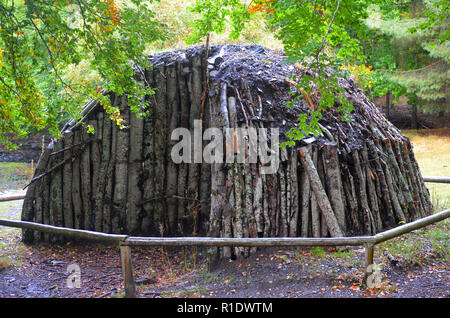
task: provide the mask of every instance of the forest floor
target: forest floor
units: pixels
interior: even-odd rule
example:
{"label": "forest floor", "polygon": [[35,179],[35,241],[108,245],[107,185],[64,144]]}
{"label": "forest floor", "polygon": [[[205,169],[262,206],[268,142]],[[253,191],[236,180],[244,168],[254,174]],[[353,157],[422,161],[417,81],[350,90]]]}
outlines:
{"label": "forest floor", "polygon": [[[312,248],[290,249],[268,248],[258,250],[249,257],[221,263],[209,273],[206,265],[205,250],[189,248],[166,249],[160,248],[133,248],[132,254],[138,297],[165,298],[183,297],[210,298],[273,298],[389,297],[402,298],[421,297],[425,298],[450,297],[449,259],[450,255],[450,220],[439,223],[378,245],[375,251],[375,263],[380,266],[379,280],[374,288],[369,288],[364,280],[364,251],[362,247],[351,247],[341,250],[330,248]],[[26,245],[21,242],[21,230],[12,228],[0,227],[0,298],[50,298],[95,298],[124,297],[124,289],[120,263],[120,252],[118,247],[95,244],[71,243]],[[449,165],[450,134],[448,129],[434,131],[405,131],[415,145],[414,152],[424,175],[450,176]],[[30,178],[31,168],[28,163],[0,163],[0,195],[21,193],[21,189]],[[428,184],[437,212],[450,207],[450,186]],[[0,218],[20,219],[22,201],[0,203]],[[69,273],[69,265],[77,265],[80,270],[81,288],[69,288],[73,272]]]}

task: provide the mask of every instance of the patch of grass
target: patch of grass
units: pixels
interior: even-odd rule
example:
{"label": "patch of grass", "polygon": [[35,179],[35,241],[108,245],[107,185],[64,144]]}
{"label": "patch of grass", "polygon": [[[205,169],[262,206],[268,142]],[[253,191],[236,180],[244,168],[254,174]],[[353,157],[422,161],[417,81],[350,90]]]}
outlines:
{"label": "patch of grass", "polygon": [[338,258],[346,260],[350,260],[354,258],[355,256],[355,254],[353,250],[351,249],[347,250],[339,250],[334,253],[333,256]]}
{"label": "patch of grass", "polygon": [[400,262],[406,265],[424,265],[433,262],[448,262],[450,257],[450,222],[447,220],[420,230],[414,231],[405,235],[380,244],[380,248],[387,252]]}
{"label": "patch of grass", "polygon": [[311,255],[316,256],[323,256],[325,255],[325,251],[323,247],[315,247],[311,248]]}
{"label": "patch of grass", "polygon": [[[406,130],[402,131],[410,140],[414,147],[413,151],[423,176],[437,176],[450,177],[450,128],[441,128],[443,129],[421,130]],[[428,188],[436,211],[441,211],[450,207],[450,184],[430,183],[426,183],[427,188]]]}
{"label": "patch of grass", "polygon": [[0,162],[0,191],[10,189],[15,189],[20,188],[24,186],[28,183],[31,178],[32,174],[32,169],[30,163],[15,162]]}

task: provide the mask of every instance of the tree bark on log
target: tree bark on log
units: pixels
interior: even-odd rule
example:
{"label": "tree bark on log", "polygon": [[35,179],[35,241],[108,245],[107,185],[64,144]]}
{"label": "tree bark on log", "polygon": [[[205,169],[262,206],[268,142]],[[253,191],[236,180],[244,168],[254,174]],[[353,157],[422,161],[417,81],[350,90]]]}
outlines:
{"label": "tree bark on log", "polygon": [[322,185],[318,174],[307,148],[303,147],[299,149],[300,158],[303,166],[304,167],[309,178],[310,183],[314,193],[317,199],[318,204],[321,210],[325,217],[326,223],[332,237],[340,237],[344,236],[340,228],[337,220],[331,207],[330,203]]}
{"label": "tree bark on log", "polygon": [[[115,173],[114,192],[112,208],[112,217],[113,223],[112,229],[113,233],[117,234],[126,232],[127,210],[128,169],[128,159],[130,146],[129,139],[129,127],[117,130],[115,157]],[[122,95],[119,107],[124,126],[128,126],[130,124],[129,117],[129,111],[127,107],[127,95]]]}
{"label": "tree bark on log", "polygon": [[[72,201],[72,162],[68,160],[74,157],[73,151],[74,147],[71,151],[66,151],[64,154],[64,159],[66,162],[63,167],[63,177],[62,196],[63,200],[64,220],[64,227],[70,228],[74,228],[74,217]],[[73,132],[67,132],[63,137],[63,141],[64,149],[73,145],[73,140],[74,136]]]}
{"label": "tree bark on log", "polygon": [[[178,88],[178,84],[176,68],[176,64],[172,64],[167,67],[166,75],[167,79],[167,117],[168,121],[167,124],[168,130],[166,143],[169,150],[174,146],[175,142],[171,141],[170,135],[178,126],[179,118],[179,114]],[[166,150],[167,173],[166,178],[166,188],[165,192],[167,196],[167,217],[170,233],[174,233],[177,231],[176,224],[177,224],[178,200],[174,197],[177,193],[177,188],[178,176],[177,167],[170,156],[171,152]]]}
{"label": "tree bark on log", "polygon": [[[81,157],[80,165],[81,179],[81,190],[83,218],[84,223],[82,228],[86,230],[91,230],[92,222],[92,212],[91,195],[92,191],[91,184],[92,179],[91,172],[91,157],[89,147],[88,147],[83,150]],[[81,130],[81,141],[85,144],[88,140],[89,136],[87,132],[87,128],[83,127]]]}
{"label": "tree bark on log", "polygon": [[[320,237],[320,212],[315,192],[314,193],[314,189],[311,193],[311,222],[312,236],[315,237]],[[311,152],[311,158],[313,166],[312,166],[315,170],[318,165],[318,149],[314,148],[313,148]],[[316,179],[320,182],[321,182],[319,177],[317,173],[318,179]],[[308,177],[310,178],[309,175],[308,173]],[[311,180],[310,179],[310,184],[311,184]]]}
{"label": "tree bark on log", "polygon": [[[72,166],[72,199],[74,214],[74,225],[75,229],[84,229],[83,212],[83,207],[81,195],[81,169],[80,167],[81,157],[78,152],[77,155],[74,159]],[[74,132],[74,144],[79,144],[81,141],[81,130],[79,129]],[[80,150],[76,151],[79,152]]]}
{"label": "tree bark on log", "polygon": [[142,216],[142,206],[140,203],[142,200],[142,192],[140,187],[142,163],[144,119],[139,117],[136,113],[130,112],[129,148],[128,165],[128,178],[127,201],[127,233],[136,234],[141,234]]}
{"label": "tree bark on log", "polygon": [[188,168],[188,175],[187,196],[192,203],[189,208],[189,215],[191,215],[193,220],[193,227],[192,231],[194,236],[198,235],[198,230],[199,221],[198,217],[199,213],[198,205],[199,197],[200,171],[200,165],[202,152],[201,148],[202,144],[202,136],[197,136],[196,132],[201,128],[201,125],[195,129],[195,125],[200,116],[202,100],[202,63],[200,54],[192,57],[192,67],[188,79],[188,91],[190,99],[190,112],[189,125],[192,138],[191,143],[191,156],[192,162]]}
{"label": "tree bark on log", "polygon": [[166,171],[165,161],[166,147],[165,143],[167,134],[166,117],[166,74],[164,65],[155,66],[154,77],[156,91],[155,120],[154,138],[155,164],[155,176],[154,180],[155,184],[155,197],[161,198],[155,201],[154,206],[153,221],[155,228],[160,230],[160,235],[164,235],[167,229],[166,218],[166,206],[164,198]]}
{"label": "tree bark on log", "polygon": [[[187,85],[188,80],[189,68],[187,61],[183,60],[178,64],[178,83],[180,116],[179,121],[180,122],[179,127],[189,129],[189,97]],[[177,196],[184,198],[188,198],[187,188],[189,163],[182,162],[178,164],[178,176]],[[180,234],[186,232],[183,230],[189,226],[187,220],[188,214],[187,208],[188,200],[180,200],[178,203],[177,219],[178,223],[177,229]]]}
{"label": "tree bark on log", "polygon": [[[41,223],[45,220],[43,215],[45,210],[44,203],[44,199],[37,190],[44,187],[44,182],[42,180],[37,183],[32,184],[28,187],[26,195],[24,199],[23,206],[23,212],[21,219],[24,221],[33,221],[33,219],[40,220]],[[44,151],[40,158],[33,175],[33,177],[39,176],[45,172],[47,168],[51,152],[53,151],[53,147],[49,145]],[[25,242],[33,242],[33,231],[26,229],[22,231],[23,238]],[[36,233],[35,238],[39,239],[40,235]],[[34,208],[36,203],[36,209]]]}
{"label": "tree bark on log", "polygon": [[333,209],[336,215],[338,222],[339,226],[343,232],[347,231],[346,227],[344,203],[342,199],[342,188],[341,175],[339,167],[339,160],[337,152],[337,146],[333,145],[325,145],[322,152],[325,168],[328,184],[327,184],[329,192],[330,200]]}
{"label": "tree bark on log", "polygon": [[96,231],[101,231],[102,227],[101,212],[101,206],[97,206],[98,201],[95,199],[99,197],[100,188],[99,190],[99,184],[101,161],[102,157],[101,153],[102,141],[102,131],[100,123],[104,124],[103,123],[103,113],[101,112],[96,115],[94,119],[89,121],[89,125],[93,128],[94,132],[93,140],[90,144],[90,150],[92,166],[92,181],[91,185],[92,187],[91,196],[92,222],[92,229]]}
{"label": "tree bark on log", "polygon": [[[111,122],[109,116],[104,116],[103,137],[104,143],[102,149],[102,168],[101,175],[104,175],[104,185],[102,184],[103,195],[102,210],[102,226],[104,232],[109,233],[118,232],[118,225],[115,225],[112,212],[114,181],[114,172],[116,156],[117,138],[118,127],[115,122]],[[121,98],[115,94],[113,97],[113,104],[116,108],[120,102]],[[110,144],[106,144],[106,140],[110,140]]]}
{"label": "tree bark on log", "polygon": [[[63,202],[62,189],[63,185],[62,174],[62,169],[58,169],[53,172],[51,179],[50,188],[50,224],[59,227],[63,226],[64,221],[63,218]],[[62,149],[62,143],[56,140],[54,144],[54,151],[57,152]],[[54,155],[53,161],[57,163],[62,161],[62,155]],[[60,237],[53,236],[52,240],[59,241]]]}
{"label": "tree bark on log", "polygon": [[290,156],[290,169],[289,173],[291,176],[291,189],[290,208],[291,206],[290,212],[289,219],[290,217],[289,224],[289,237],[297,237],[298,226],[299,210],[299,197],[298,162],[298,154],[296,150],[292,150]]}
{"label": "tree bark on log", "polygon": [[[155,160],[156,162],[155,153],[155,130],[156,104],[156,92],[148,97],[149,107],[147,110],[147,115],[144,119],[144,124],[143,128],[144,132],[143,145],[143,189],[142,200],[146,203],[142,204],[143,214],[141,229],[143,233],[155,233],[156,229],[153,224],[154,204],[155,203],[150,200],[156,196],[155,190]],[[154,73],[157,71],[147,70],[145,73],[146,80],[151,88],[155,88],[156,84],[154,78]]]}
{"label": "tree bark on log", "polygon": [[382,222],[383,220],[383,227],[395,226],[395,222],[394,213],[392,207],[389,190],[383,168],[380,163],[380,151],[375,145],[373,141],[369,141],[369,152],[375,164],[376,173],[379,181],[380,181],[380,185],[382,196],[383,205],[385,213],[383,213]]}

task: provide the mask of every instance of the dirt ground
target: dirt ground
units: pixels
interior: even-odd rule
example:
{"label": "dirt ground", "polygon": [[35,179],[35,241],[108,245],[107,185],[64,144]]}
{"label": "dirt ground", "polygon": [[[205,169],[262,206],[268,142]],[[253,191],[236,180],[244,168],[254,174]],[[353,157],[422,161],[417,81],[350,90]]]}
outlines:
{"label": "dirt ground", "polygon": [[[192,297],[199,298],[268,298],[377,297],[423,297],[427,298],[450,297],[449,265],[437,260],[424,266],[402,267],[393,266],[383,267],[380,288],[368,288],[363,280],[362,265],[363,250],[355,249],[355,257],[350,260],[333,257],[331,251],[321,256],[313,256],[310,250],[262,250],[253,256],[244,260],[227,262],[212,272],[207,272],[204,265],[198,264],[198,270],[186,270],[180,263],[182,256],[179,252],[166,254],[158,250],[145,250],[135,249],[133,253],[133,262],[139,297],[186,298]],[[123,282],[121,274],[119,251],[115,247],[110,248],[94,246],[65,246],[58,249],[52,249],[48,246],[25,247],[26,252],[20,266],[12,266],[0,272],[0,297],[40,298],[57,297],[80,297],[95,298],[123,297]],[[73,263],[80,267],[81,288],[69,288],[70,274],[67,267]]]}

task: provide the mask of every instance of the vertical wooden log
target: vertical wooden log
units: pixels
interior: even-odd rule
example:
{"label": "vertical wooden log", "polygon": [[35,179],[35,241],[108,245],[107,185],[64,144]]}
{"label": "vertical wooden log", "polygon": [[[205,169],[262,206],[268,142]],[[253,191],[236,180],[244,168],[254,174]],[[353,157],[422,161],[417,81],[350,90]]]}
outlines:
{"label": "vertical wooden log", "polygon": [[[74,215],[74,229],[84,229],[83,212],[83,207],[81,193],[81,171],[80,167],[81,157],[81,151],[79,146],[78,148],[74,149],[74,158],[72,166],[72,200]],[[81,130],[79,129],[74,132],[74,144],[81,144]]]}
{"label": "vertical wooden log", "polygon": [[128,178],[127,201],[127,225],[128,233],[135,234],[141,234],[142,214],[142,207],[140,203],[142,199],[142,191],[139,185],[140,185],[142,165],[143,147],[143,135],[144,119],[138,116],[136,113],[130,112],[130,120],[129,141],[130,145],[128,161]]}
{"label": "vertical wooden log", "polygon": [[[190,99],[190,114],[189,125],[192,138],[191,152],[191,158],[192,162],[189,166],[188,183],[188,197],[193,203],[191,206],[189,213],[193,218],[193,234],[197,236],[199,222],[198,217],[199,211],[198,206],[200,174],[200,166],[202,151],[201,152],[202,140],[202,136],[196,136],[195,121],[199,120],[201,110],[202,98],[202,66],[201,55],[196,55],[192,57],[192,69],[188,79],[188,88]],[[201,124],[200,126],[196,128],[201,128]]]}
{"label": "vertical wooden log", "polygon": [[[323,159],[323,148],[319,148],[318,150],[317,171],[322,184],[324,187],[325,192],[327,195],[331,204],[330,193],[329,195],[330,192],[327,186],[326,178],[324,168],[325,170]],[[325,217],[323,213],[320,213],[320,237],[328,237],[328,228],[326,222]],[[337,214],[337,212],[335,212],[335,217]]]}
{"label": "vertical wooden log", "polygon": [[[232,226],[235,224],[236,216],[236,200],[235,196],[236,190],[234,182],[235,180],[235,174],[237,173],[235,163],[226,163],[227,168],[226,183],[226,191],[230,208],[226,212],[224,210],[222,224],[223,222],[223,237],[233,237],[235,230]],[[227,100],[228,123],[228,127],[224,127],[225,129],[225,133],[228,133],[225,128],[236,128],[237,124],[237,119],[236,102],[234,96],[230,96]],[[231,136],[232,145],[225,145],[225,156],[229,155],[230,151],[234,156],[234,141]],[[229,247],[223,247],[223,257],[231,257],[232,253],[232,249]],[[211,118],[211,124],[215,125],[213,119],[213,114],[210,114]],[[230,136],[226,135],[227,140],[230,140]],[[226,91],[222,93],[226,93]]]}
{"label": "vertical wooden log", "polygon": [[154,203],[153,223],[156,229],[160,229],[166,230],[166,202],[163,198],[165,195],[165,187],[166,167],[165,163],[167,127],[166,124],[167,107],[166,102],[166,84],[165,65],[159,65],[155,67],[154,76],[156,92],[155,101],[156,99],[155,112],[154,146],[155,156],[155,176],[154,180],[155,184],[155,195],[158,199]]}
{"label": "vertical wooden log", "polygon": [[[24,221],[32,221],[34,218],[37,222],[44,223],[44,199],[37,189],[43,189],[44,185],[43,179],[32,184],[27,188],[27,192],[24,201],[22,209],[22,214],[21,219]],[[52,146],[48,146],[44,151],[41,156],[34,172],[33,177],[36,177],[42,174],[47,170],[50,154],[53,150]],[[33,242],[33,231],[26,229],[22,229],[22,237],[25,242]],[[34,236],[38,241],[41,237],[41,233],[36,231]]]}
{"label": "vertical wooden log", "polygon": [[308,152],[307,148],[301,147],[299,151],[301,161],[308,175],[312,188],[317,199],[318,204],[323,214],[324,214],[328,229],[332,237],[342,237],[343,235],[333,211],[330,203],[322,185],[319,176],[312,160]]}
{"label": "vertical wooden log", "polygon": [[[189,106],[189,97],[187,85],[187,75],[190,69],[188,65],[185,64],[185,61],[181,61],[178,65],[178,84],[180,117],[179,126],[181,128],[185,128],[189,129],[189,115],[190,111]],[[184,198],[188,197],[187,188],[189,163],[183,163],[178,164],[178,177],[177,196]],[[178,204],[177,221],[178,219],[178,231],[183,234],[186,227],[186,217],[188,216],[187,205],[187,200],[181,200]]]}
{"label": "vertical wooden log", "polygon": [[280,235],[283,237],[287,237],[288,233],[288,227],[287,220],[288,216],[287,205],[287,180],[285,166],[286,166],[287,152],[286,148],[282,148],[280,153],[281,157],[280,167],[278,171],[280,186]]}
{"label": "vertical wooden log", "polygon": [[[110,226],[109,213],[108,215],[108,219],[105,219],[104,211],[107,197],[106,194],[106,185],[111,182],[112,175],[108,174],[111,157],[112,129],[111,131],[112,122],[107,113],[100,112],[98,115],[98,134],[101,128],[101,141],[100,148],[101,162],[98,174],[98,179],[96,195],[94,196],[95,214],[95,227],[96,231],[102,231],[108,233],[111,231]],[[114,104],[114,100],[111,102]]]}
{"label": "vertical wooden log", "polygon": [[[144,203],[142,207],[143,211],[143,216],[141,228],[143,234],[145,235],[156,234],[156,229],[153,225],[154,201],[150,201],[155,197],[155,143],[154,145],[155,136],[156,98],[155,93],[147,97],[149,104],[149,108],[147,111],[147,115],[144,119],[144,124],[143,128],[144,132],[143,145],[143,177],[142,175],[143,183],[143,190],[142,199]],[[150,86],[154,89],[155,85],[154,76],[155,70],[147,70],[145,73],[146,79]]]}
{"label": "vertical wooden log", "polygon": [[[81,188],[82,206],[84,225],[83,223],[83,228],[87,230],[92,230],[92,209],[91,211],[92,206],[91,201],[92,189],[91,160],[91,156],[89,146],[83,148],[84,150],[82,151],[80,164],[81,180]],[[81,132],[81,143],[86,144],[90,141],[88,141],[91,137],[87,132],[87,127],[82,127]]]}
{"label": "vertical wooden log", "polygon": [[[317,200],[316,195],[313,190],[311,193],[311,217],[312,233],[313,237],[319,237],[321,236],[320,231],[320,212]],[[318,151],[317,147],[312,149],[311,157],[314,168],[315,170],[318,165]],[[319,180],[320,182],[320,177]]]}
{"label": "vertical wooden log", "polygon": [[[270,187],[268,181],[268,177],[264,174],[262,175],[263,193],[263,207],[264,227],[264,232],[263,236],[265,237],[269,237],[270,235],[270,224],[269,203],[269,199]],[[259,168],[260,174],[262,168],[260,164]]]}
{"label": "vertical wooden log", "polygon": [[127,226],[127,212],[128,172],[128,161],[130,145],[129,139],[130,127],[129,129],[130,119],[128,105],[128,98],[126,94],[121,97],[121,102],[119,106],[123,123],[126,127],[117,131],[117,135],[115,155],[115,181],[114,186],[113,209],[112,209],[115,228],[113,228],[114,233],[126,233],[130,230]]}
{"label": "vertical wooden log", "polygon": [[178,85],[176,68],[176,64],[167,66],[166,76],[167,78],[167,115],[168,121],[167,125],[168,129],[167,138],[166,142],[168,147],[168,151],[166,151],[167,173],[165,182],[166,184],[167,208],[169,232],[175,233],[177,229],[178,200],[174,197],[177,193],[178,174],[177,167],[170,156],[172,147],[175,145],[176,141],[171,141],[170,136],[172,132],[178,127],[179,117]]}
{"label": "vertical wooden log", "polygon": [[100,171],[102,156],[101,152],[102,144],[102,137],[103,131],[100,129],[103,125],[103,112],[99,112],[95,117],[95,119],[90,120],[89,125],[94,129],[94,135],[91,135],[92,141],[90,144],[90,148],[92,171],[92,176],[91,205],[91,209],[93,224],[91,224],[92,229],[96,231],[101,231],[102,220],[101,215],[101,205],[97,205],[100,191],[99,186]]}
{"label": "vertical wooden log", "polygon": [[[209,216],[211,209],[211,207],[209,203],[211,195],[211,173],[212,169],[210,164],[202,160],[202,163],[200,167],[200,177],[199,194],[200,204],[199,219],[204,229],[204,224],[209,221]],[[208,100],[207,95],[208,91],[209,75],[207,74],[208,66],[206,61],[208,53],[206,51],[205,63],[202,63],[202,85],[203,83],[201,102],[201,109],[200,118],[202,122],[202,133],[210,127],[213,120],[210,113],[210,109],[208,106]],[[202,152],[210,141],[207,140],[203,140],[203,145]],[[227,215],[232,214],[230,213],[226,213]],[[228,194],[230,189],[228,188]],[[226,249],[224,247],[223,251]],[[229,195],[225,196],[228,197]]]}
{"label": "vertical wooden log", "polygon": [[[59,226],[63,226],[64,222],[63,217],[63,203],[62,188],[63,184],[62,177],[62,169],[56,169],[52,174],[50,189],[50,218],[52,225]],[[54,149],[55,152],[62,150],[62,140],[55,140],[55,144]],[[59,154],[54,156],[54,165],[59,164],[62,160],[63,155]]]}
{"label": "vertical wooden log", "polygon": [[[347,207],[348,205],[347,216],[347,222],[352,230],[354,235],[362,233],[361,225],[357,218],[356,213],[358,207],[356,199],[356,191],[354,185],[353,177],[348,168],[346,164],[343,169],[344,174],[343,187],[346,199],[348,202]],[[349,233],[349,231],[346,232]]]}
{"label": "vertical wooden log", "polygon": [[391,226],[395,226],[395,221],[394,214],[390,197],[389,190],[384,172],[379,160],[380,154],[379,156],[379,151],[376,147],[373,141],[369,141],[368,146],[369,144],[369,151],[375,165],[377,175],[380,182],[380,186],[382,194],[383,210],[386,212],[382,215],[383,227]]}
{"label": "vertical wooden log", "polygon": [[393,205],[394,215],[395,215],[397,224],[401,222],[406,222],[406,219],[403,213],[402,208],[399,202],[398,195],[398,191],[395,191],[394,184],[394,179],[392,175],[390,170],[390,166],[386,164],[382,159],[381,161],[382,166],[384,169],[387,183],[391,199],[391,201]]}
{"label": "vertical wooden log", "polygon": [[369,218],[370,210],[367,198],[366,179],[363,173],[359,157],[358,151],[354,149],[352,152],[352,154],[354,165],[354,169],[356,173],[358,180],[358,194],[360,206],[360,212],[361,214],[360,221],[363,225],[364,230],[365,234],[371,235],[371,228]]}
{"label": "vertical wooden log", "polygon": [[366,171],[366,180],[368,188],[368,197],[370,205],[370,210],[371,210],[374,221],[373,223],[374,227],[371,232],[375,233],[382,231],[382,223],[379,209],[377,193],[375,183],[374,185],[375,175],[371,169],[366,145],[364,145],[362,152],[363,161],[365,162],[364,166]]}
{"label": "vertical wooden log", "polygon": [[[223,212],[222,219],[222,227],[223,237],[228,238],[233,237],[233,229],[235,209],[235,204],[236,204],[235,200],[234,177],[234,172],[231,166],[227,169],[226,182],[226,192],[228,197],[228,201],[230,209]],[[230,247],[223,247],[223,258],[230,258],[232,255],[232,251]]]}
{"label": "vertical wooden log", "polygon": [[[246,237],[252,238],[257,237],[257,227],[253,207],[253,181],[251,169],[251,166],[249,162],[249,157],[247,156],[245,160],[244,167],[244,176],[243,174],[244,179],[245,189],[244,193],[245,201],[246,230]],[[246,248],[246,257],[251,253],[256,252],[256,248]]]}
{"label": "vertical wooden log", "polygon": [[[64,227],[70,228],[74,228],[74,218],[72,200],[72,162],[73,150],[66,150],[64,154],[64,159],[66,162],[63,167],[63,184],[62,189],[63,193],[62,195],[63,199],[64,221]],[[73,138],[74,136],[72,132],[68,131],[63,135],[64,148],[68,147],[73,146]]]}
{"label": "vertical wooden log", "polygon": [[[41,194],[43,201],[43,223],[49,225],[51,225],[50,218],[50,185],[51,179],[50,175],[47,175],[42,178],[41,190]],[[49,242],[50,240],[51,235],[48,233],[43,233],[43,238],[45,242]],[[49,158],[48,164],[47,168],[50,168],[52,165],[53,159]],[[50,143],[52,144],[48,147],[53,151],[54,147],[53,142]]]}
{"label": "vertical wooden log", "polygon": [[391,161],[394,160],[395,164],[396,174],[398,175],[400,182],[400,187],[402,191],[407,204],[408,211],[404,214],[410,222],[417,213],[412,194],[412,188],[411,188],[408,180],[407,171],[405,167],[400,150],[401,149],[399,141],[394,141],[390,150],[389,157]]}
{"label": "vertical wooden log", "polygon": [[[229,213],[229,211],[223,211],[227,205],[228,207],[226,193],[226,177],[223,162],[215,162],[211,164],[211,210],[210,214],[208,236],[213,237],[219,237],[222,231],[222,220],[224,212]],[[226,83],[221,83],[219,88],[219,83],[213,83],[210,89],[210,111],[212,118],[215,118],[215,126],[223,132],[229,125],[226,91],[227,87]],[[219,256],[219,250],[216,248],[209,251],[210,258],[215,261]],[[216,136],[216,138],[222,138],[222,136]],[[194,216],[194,223],[195,221],[195,214]]]}
{"label": "vertical wooden log", "polygon": [[[108,118],[110,122],[111,130],[111,145],[110,158],[106,172],[106,178],[104,199],[103,206],[103,228],[105,232],[112,233],[119,233],[119,216],[115,214],[113,209],[114,193],[114,188],[116,176],[115,175],[117,144],[117,139],[119,128],[115,122],[113,122]],[[117,107],[121,101],[121,96],[115,96],[114,105]],[[107,125],[106,118],[104,124],[106,129]]]}
{"label": "vertical wooden log", "polygon": [[264,214],[263,210],[264,208],[263,189],[263,179],[260,173],[259,164],[252,164],[252,172],[254,176],[253,181],[254,194],[253,199],[253,209],[255,217],[257,236],[262,238],[264,229]]}
{"label": "vertical wooden log", "polygon": [[329,194],[330,202],[334,211],[340,227],[345,234],[347,231],[346,227],[344,203],[342,199],[343,195],[342,194],[343,186],[342,188],[341,174],[339,166],[339,158],[337,152],[337,145],[325,145],[322,152],[323,156],[324,169],[325,169],[327,184]]}
{"label": "vertical wooden log", "polygon": [[[310,207],[310,187],[309,178],[304,167],[302,167],[301,174],[300,192],[301,198],[301,233],[300,233],[302,237],[308,237],[309,231],[310,217],[309,219],[310,211],[309,213]],[[309,152],[312,146],[307,146]]]}

